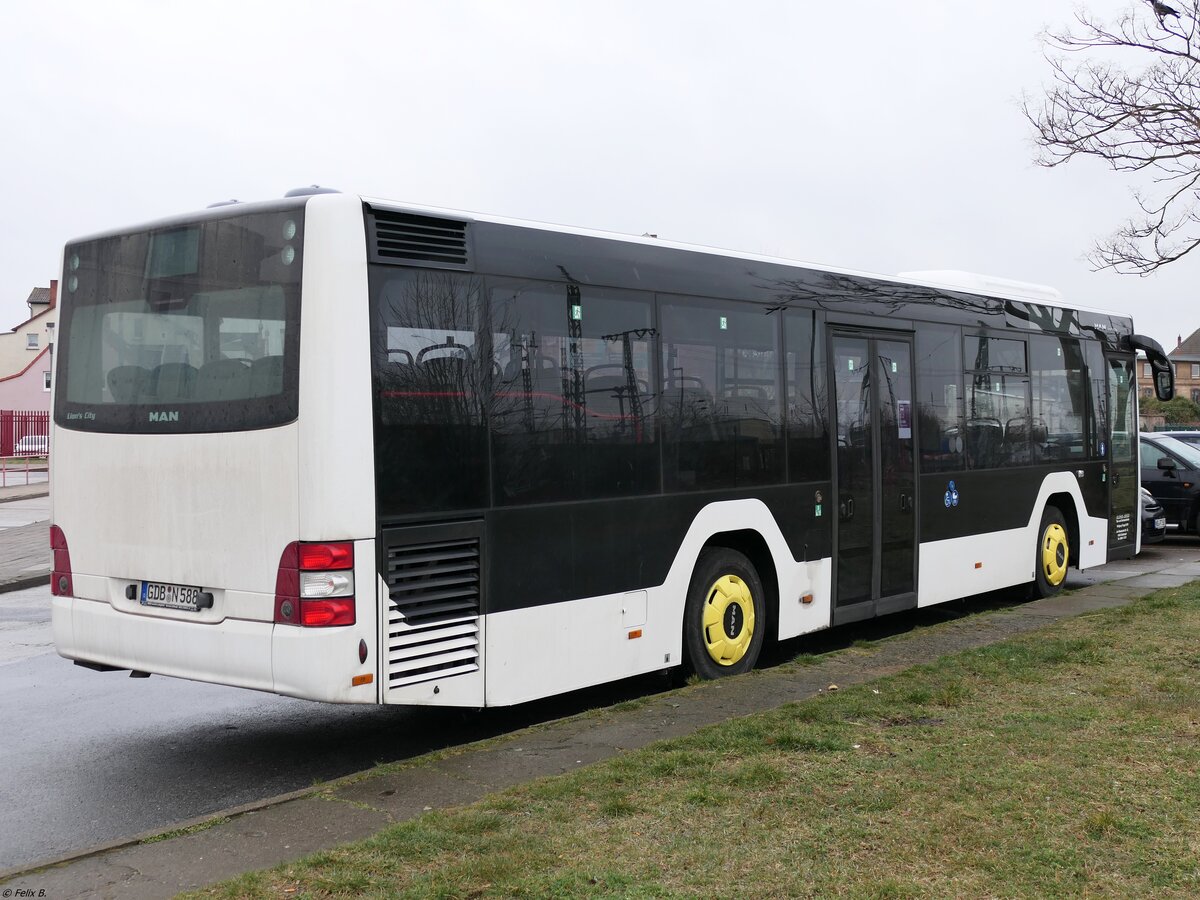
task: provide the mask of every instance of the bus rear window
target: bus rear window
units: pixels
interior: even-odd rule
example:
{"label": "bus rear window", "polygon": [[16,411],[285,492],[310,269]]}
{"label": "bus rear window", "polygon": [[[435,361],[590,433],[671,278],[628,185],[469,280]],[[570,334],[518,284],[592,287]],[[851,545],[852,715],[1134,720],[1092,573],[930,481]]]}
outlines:
{"label": "bus rear window", "polygon": [[237,216],[70,245],[66,250],[55,420],[58,425],[78,430],[131,433],[187,433],[247,430],[285,424],[297,416],[302,207],[280,211]]}

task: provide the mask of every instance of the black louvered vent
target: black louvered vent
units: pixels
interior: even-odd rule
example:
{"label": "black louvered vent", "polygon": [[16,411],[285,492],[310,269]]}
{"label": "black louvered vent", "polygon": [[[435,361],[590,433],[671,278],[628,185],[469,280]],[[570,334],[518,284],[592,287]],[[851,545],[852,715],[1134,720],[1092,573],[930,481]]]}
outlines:
{"label": "black louvered vent", "polygon": [[387,577],[391,601],[388,628],[388,685],[393,688],[476,671],[479,665],[480,559],[479,538],[467,538],[388,547]]}
{"label": "black louvered vent", "polygon": [[466,223],[447,219],[374,209],[372,220],[374,224],[373,243],[376,261],[464,269],[470,267]]}

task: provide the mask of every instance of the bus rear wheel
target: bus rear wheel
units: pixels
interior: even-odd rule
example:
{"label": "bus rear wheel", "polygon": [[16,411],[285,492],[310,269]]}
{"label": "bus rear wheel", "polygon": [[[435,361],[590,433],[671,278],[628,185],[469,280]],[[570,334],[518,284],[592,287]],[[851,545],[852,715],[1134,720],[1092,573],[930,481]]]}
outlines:
{"label": "bus rear wheel", "polygon": [[702,551],[694,570],[685,605],[684,644],[691,669],[703,678],[712,679],[746,672],[753,668],[761,650],[766,624],[766,607],[762,584],[752,563],[741,553],[725,548],[712,548]]}
{"label": "bus rear wheel", "polygon": [[1043,598],[1053,596],[1060,592],[1065,581],[1070,560],[1069,536],[1064,516],[1057,507],[1049,506],[1044,511],[1039,528],[1039,538],[1036,555],[1035,581],[1034,585],[1037,596]]}

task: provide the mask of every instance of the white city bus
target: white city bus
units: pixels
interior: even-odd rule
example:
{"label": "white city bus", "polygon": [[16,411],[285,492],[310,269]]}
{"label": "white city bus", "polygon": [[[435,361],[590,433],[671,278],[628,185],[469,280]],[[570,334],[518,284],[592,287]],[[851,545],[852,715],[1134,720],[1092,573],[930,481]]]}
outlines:
{"label": "white city bus", "polygon": [[1044,595],[1060,590],[1069,565],[1086,568],[1135,553],[1138,539],[1135,350],[1145,350],[1167,397],[1172,379],[1162,351],[1121,316],[1084,310],[1006,283],[973,290],[879,277],[670,243],[427,209],[316,190],[269,203],[234,205],[73,241],[65,249],[52,430],[53,629],[59,653],[89,668],[169,675],[327,701],[478,706],[510,704],[680,664],[711,678],[753,667],[763,642],[1027,582]]}

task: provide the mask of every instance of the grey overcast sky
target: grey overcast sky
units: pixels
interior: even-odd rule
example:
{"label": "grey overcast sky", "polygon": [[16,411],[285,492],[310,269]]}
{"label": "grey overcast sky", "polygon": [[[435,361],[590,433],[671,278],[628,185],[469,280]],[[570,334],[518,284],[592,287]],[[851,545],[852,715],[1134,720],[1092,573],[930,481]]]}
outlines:
{"label": "grey overcast sky", "polygon": [[[0,17],[0,166],[6,181],[0,212],[0,329],[20,323],[30,289],[56,279],[62,244],[71,237],[204,207],[221,199],[262,200],[311,182],[384,198],[672,239],[888,274],[916,269],[959,269],[1053,285],[1071,302],[1135,315],[1138,327],[1170,348],[1200,325],[1192,288],[1200,261],[1184,261],[1148,278],[1091,272],[1083,256],[1093,239],[1112,230],[1133,211],[1128,182],[1089,160],[1050,171],[1034,166],[1031,133],[1018,108],[1023,90],[1036,93],[1049,77],[1037,35],[1072,18],[1074,2],[1013,0],[1002,3],[872,0],[843,3],[710,0],[466,0],[165,2],[4,2]],[[1089,9],[1113,15],[1138,0],[1092,0]]]}

